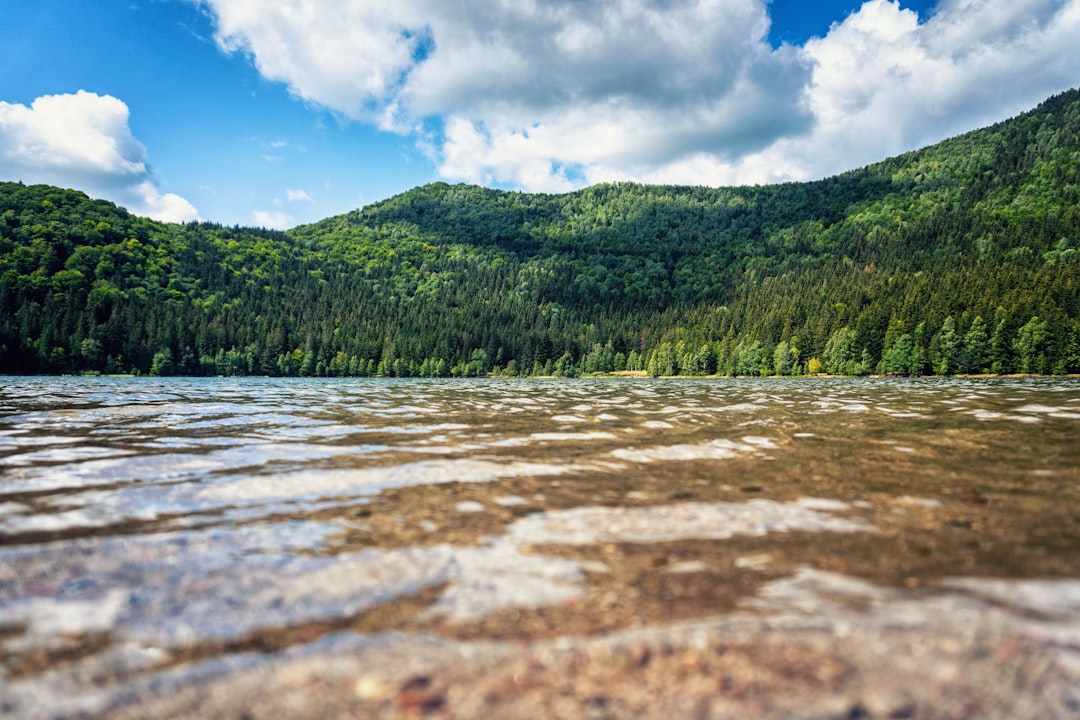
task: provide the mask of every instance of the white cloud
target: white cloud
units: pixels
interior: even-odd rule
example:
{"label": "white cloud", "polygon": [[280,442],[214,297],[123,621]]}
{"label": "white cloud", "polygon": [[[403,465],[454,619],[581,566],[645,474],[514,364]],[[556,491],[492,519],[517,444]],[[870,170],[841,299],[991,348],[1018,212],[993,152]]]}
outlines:
{"label": "white cloud", "polygon": [[349,118],[414,136],[421,149],[435,159],[441,177],[555,192],[615,178],[684,183],[730,184],[821,177],[1005,118],[1077,83],[1080,73],[1080,0],[941,0],[932,17],[922,20],[890,0],[870,0],[825,35],[800,47],[768,45],[768,0],[611,0],[607,2],[480,0],[465,5],[437,0],[357,1],[320,0],[195,0],[214,16],[220,48],[248,55],[265,77],[286,83],[293,95]]}
{"label": "white cloud", "polygon": [[216,40],[225,52],[239,52],[249,55],[260,72],[269,79],[285,82],[296,96],[356,118],[367,116],[370,99],[388,97],[400,83],[400,77],[413,63],[413,54],[421,38],[407,30],[415,23],[416,14],[409,20],[410,3],[340,2],[333,0],[283,0],[269,4],[258,0],[206,0],[199,3],[212,11],[217,25]]}
{"label": "white cloud", "polygon": [[287,189],[285,192],[287,201],[292,202],[302,201],[309,202],[313,201],[312,196],[302,189]]}
{"label": "white cloud", "polygon": [[0,101],[0,177],[32,183],[43,183],[75,188],[94,196],[114,201],[135,213],[170,222],[182,222],[197,219],[198,213],[192,204],[176,194],[162,193],[154,181],[147,161],[145,148],[134,138],[128,125],[129,110],[118,98],[80,91],[75,94],[50,95],[37,98],[30,106]]}
{"label": "white cloud", "polygon": [[252,221],[254,226],[259,227],[282,230],[292,227],[295,223],[294,218],[292,216],[280,211],[254,211],[252,214]]}
{"label": "white cloud", "polygon": [[817,121],[813,135],[803,144],[781,141],[773,151],[800,160],[805,175],[817,176],[864,164],[1015,115],[1055,93],[1074,86],[1080,78],[1080,0],[942,0],[934,17],[919,25],[913,13],[885,0],[872,0],[823,38],[809,41],[805,49],[815,68],[808,96]]}

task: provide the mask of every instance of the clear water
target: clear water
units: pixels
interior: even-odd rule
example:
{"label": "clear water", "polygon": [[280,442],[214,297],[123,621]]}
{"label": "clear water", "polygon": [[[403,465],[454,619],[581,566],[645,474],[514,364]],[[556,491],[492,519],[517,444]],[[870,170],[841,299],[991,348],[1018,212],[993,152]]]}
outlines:
{"label": "clear water", "polygon": [[392,631],[455,638],[528,638],[593,633],[754,610],[768,584],[810,567],[908,591],[961,591],[967,579],[1080,578],[1080,382],[1075,379],[913,380],[682,380],[478,381],[80,378],[0,378],[0,687],[0,708],[21,713],[64,697],[61,709],[97,709],[132,683],[215,672],[339,639]]}

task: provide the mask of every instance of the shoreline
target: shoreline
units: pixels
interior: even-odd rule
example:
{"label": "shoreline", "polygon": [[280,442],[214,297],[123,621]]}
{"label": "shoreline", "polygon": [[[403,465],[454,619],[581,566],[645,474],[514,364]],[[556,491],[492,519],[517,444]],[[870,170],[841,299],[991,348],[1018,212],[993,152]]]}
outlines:
{"label": "shoreline", "polygon": [[550,375],[530,375],[526,376],[495,374],[467,377],[419,377],[415,376],[403,377],[378,375],[366,376],[306,376],[302,377],[262,375],[158,375],[127,373],[31,374],[11,374],[0,372],[0,376],[33,378],[37,377],[106,378],[129,379],[133,378],[172,379],[199,379],[204,378],[249,379],[330,380],[470,380],[484,379],[505,380],[569,380],[592,379],[633,380],[791,380],[834,379],[877,379],[900,380],[945,379],[1028,379],[1080,378],[1080,373],[1052,374],[1027,373],[930,375],[912,376],[875,374],[859,375],[838,375],[823,373],[808,375],[670,375],[652,376],[644,371],[618,371],[609,373],[584,374],[574,377]]}

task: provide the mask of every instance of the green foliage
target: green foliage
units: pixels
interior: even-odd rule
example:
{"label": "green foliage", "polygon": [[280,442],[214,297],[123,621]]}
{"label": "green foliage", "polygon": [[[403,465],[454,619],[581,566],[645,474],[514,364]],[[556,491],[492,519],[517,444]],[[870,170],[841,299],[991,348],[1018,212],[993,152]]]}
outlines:
{"label": "green foliage", "polygon": [[989,339],[986,324],[981,316],[976,316],[972,322],[968,331],[964,336],[963,346],[959,354],[959,370],[964,373],[980,373],[985,369],[988,352]]}
{"label": "green foliage", "polygon": [[171,349],[165,347],[154,355],[151,363],[150,374],[157,376],[165,376],[174,374],[175,369]]}
{"label": "green foliage", "polygon": [[776,375],[784,376],[794,374],[799,355],[798,348],[786,341],[781,341],[776,347],[774,351],[773,362],[773,370]]}
{"label": "green foliage", "polygon": [[763,374],[763,364],[766,356],[761,341],[755,340],[747,344],[740,344],[737,349],[736,374],[743,376],[759,376]]}
{"label": "green foliage", "polygon": [[1019,329],[1014,343],[1014,347],[1019,357],[1019,370],[1023,373],[1044,373],[1047,369],[1046,347],[1049,336],[1047,322],[1034,316]]}
{"label": "green foliage", "polygon": [[856,360],[856,347],[857,337],[855,331],[845,326],[832,334],[825,346],[823,358],[826,372],[833,374],[857,374],[858,364]]}
{"label": "green foliage", "polygon": [[886,350],[882,360],[882,369],[885,374],[905,376],[913,374],[913,369],[915,353],[914,340],[912,335],[906,333],[899,336],[891,346]]}
{"label": "green foliage", "polygon": [[938,375],[946,375],[953,374],[958,367],[961,339],[957,333],[953,317],[949,316],[945,320],[940,331],[933,339],[930,349],[934,373]]}
{"label": "green foliage", "polygon": [[133,216],[114,205],[53,187],[0,183],[0,372],[130,372],[166,374],[391,376],[573,375],[631,370],[661,375],[844,373],[1079,372],[1080,361],[1080,92],[1072,90],[1010,121],[827,180],[762,187],[717,188],[605,184],[562,195],[534,195],[438,183],[286,233],[209,224],[170,225]]}

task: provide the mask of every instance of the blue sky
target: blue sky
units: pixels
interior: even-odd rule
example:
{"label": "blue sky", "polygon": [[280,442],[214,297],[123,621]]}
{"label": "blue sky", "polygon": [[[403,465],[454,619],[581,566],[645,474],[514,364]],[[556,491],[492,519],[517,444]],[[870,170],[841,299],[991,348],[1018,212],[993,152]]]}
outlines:
{"label": "blue sky", "polygon": [[557,192],[611,180],[720,185],[811,179],[831,175],[1011,116],[1080,83],[1080,0],[871,0],[865,3],[836,0],[548,0],[544,2],[401,0],[391,5],[360,0],[33,0],[0,0],[6,47],[0,55],[0,179],[73,186],[155,218],[288,227],[344,212],[433,180],[462,181],[529,191]]}

